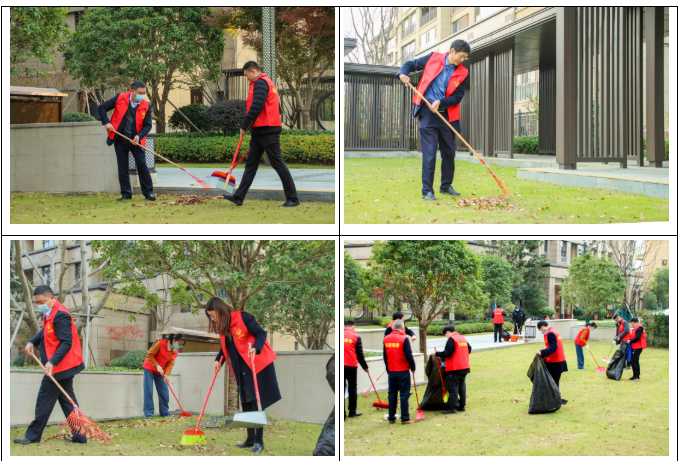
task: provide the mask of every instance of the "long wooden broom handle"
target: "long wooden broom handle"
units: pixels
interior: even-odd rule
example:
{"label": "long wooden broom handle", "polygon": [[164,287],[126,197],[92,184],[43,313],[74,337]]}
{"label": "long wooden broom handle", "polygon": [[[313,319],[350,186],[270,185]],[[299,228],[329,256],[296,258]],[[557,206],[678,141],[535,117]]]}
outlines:
{"label": "long wooden broom handle", "polygon": [[[73,406],[77,408],[77,406],[70,396],[68,394],[57,381],[52,374],[53,373],[47,373],[47,377],[48,376],[52,379],[55,384],[62,392],[67,398]],[[43,370],[46,370],[41,361],[35,356],[33,352],[30,352],[31,356],[35,359],[37,363],[39,363]]]}
{"label": "long wooden broom handle", "polygon": [[169,163],[175,166],[184,170],[185,169],[181,167],[175,163],[169,160],[153,151],[138,143],[136,143],[131,139],[114,130],[114,132],[118,135],[134,144],[139,146],[149,152]]}
{"label": "long wooden broom handle", "polygon": [[[252,370],[255,389],[256,396],[257,400],[258,408],[259,411],[262,411],[261,406],[260,396],[257,379],[257,375],[255,371],[254,361],[254,357],[253,354],[251,358],[252,366]],[[251,343],[248,343],[248,350],[251,350]]]}

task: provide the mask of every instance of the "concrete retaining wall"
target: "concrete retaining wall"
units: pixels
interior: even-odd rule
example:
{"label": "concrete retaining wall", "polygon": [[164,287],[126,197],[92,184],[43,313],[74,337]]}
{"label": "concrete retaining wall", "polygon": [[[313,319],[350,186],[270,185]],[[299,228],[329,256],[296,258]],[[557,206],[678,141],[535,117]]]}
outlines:
{"label": "concrete retaining wall", "polygon": [[[590,345],[590,341],[597,340],[611,341],[614,339],[616,328],[610,328],[600,327],[595,330],[590,332],[589,343]],[[583,326],[575,326],[571,328],[571,339],[573,340],[579,332]],[[569,339],[568,337],[564,339]]]}
{"label": "concrete retaining wall", "polygon": [[[357,329],[356,333],[361,337],[363,349],[368,350],[383,351],[383,344],[385,328],[379,328],[377,329]],[[413,352],[420,352],[419,331],[417,328],[414,329],[410,328],[415,334],[417,338],[411,345]]]}
{"label": "concrete retaining wall", "polygon": [[[334,404],[334,393],[327,382],[325,365],[335,351],[278,351],[275,364],[282,400],[267,409],[267,414],[283,419],[323,423],[327,418]],[[74,380],[74,388],[80,408],[90,419],[130,418],[143,416],[143,373],[81,372]],[[170,377],[171,386],[186,411],[199,413],[201,409],[213,376],[213,364],[216,353],[182,353],[177,356],[175,367]],[[41,370],[10,370],[10,425],[28,425],[34,418],[35,402],[43,375]],[[207,414],[223,414],[223,370],[216,379],[206,410]],[[49,422],[63,422],[65,418],[58,403],[50,416]],[[180,411],[176,401],[170,393],[169,406],[171,412]],[[155,414],[158,414],[158,396],[154,390]]]}
{"label": "concrete retaining wall", "polygon": [[[575,319],[558,319],[554,320],[547,320],[549,326],[554,327],[558,332],[562,340],[574,339],[575,333],[572,337],[572,327],[577,324]],[[535,338],[530,340],[530,342],[543,342],[543,334],[537,329]],[[527,321],[526,324],[528,326],[530,325],[535,327],[539,321],[533,321],[531,322]]]}
{"label": "concrete retaining wall", "polygon": [[[366,359],[369,369],[370,376],[375,380],[375,385],[378,391],[388,389],[388,378],[387,373],[382,374],[385,370],[385,365],[382,357],[373,357]],[[416,365],[415,378],[418,384],[425,382],[424,367],[424,356],[420,353],[414,353],[413,355]],[[371,385],[368,375],[360,366],[358,372],[357,389],[359,393],[364,393]]]}

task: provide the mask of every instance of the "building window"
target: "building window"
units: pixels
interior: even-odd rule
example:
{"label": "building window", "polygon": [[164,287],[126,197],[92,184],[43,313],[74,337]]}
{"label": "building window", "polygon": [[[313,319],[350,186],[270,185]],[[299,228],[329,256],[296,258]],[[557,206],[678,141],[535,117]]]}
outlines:
{"label": "building window", "polygon": [[401,38],[404,39],[409,36],[415,32],[415,28],[416,18],[415,14],[412,14],[406,18],[402,23],[402,31]]}
{"label": "building window", "polygon": [[388,53],[387,56],[387,63],[389,66],[392,62],[393,53],[392,55],[392,53]]}
{"label": "building window", "polygon": [[563,261],[566,261],[567,252],[566,249],[566,242],[564,241],[560,241],[560,250],[561,256]]}
{"label": "building window", "polygon": [[548,240],[545,240],[544,243],[544,253],[547,254],[548,254]]}
{"label": "building window", "polygon": [[81,262],[78,262],[74,263],[75,272],[75,276],[74,280],[77,280],[81,275]]}
{"label": "building window", "polygon": [[51,285],[51,270],[50,266],[45,266],[42,268],[43,274],[43,276],[45,280],[45,284],[49,286]]}
{"label": "building window", "polygon": [[465,7],[451,7],[451,15],[456,13],[461,10],[465,9]]}
{"label": "building window", "polygon": [[437,12],[437,7],[421,7],[421,12],[420,27],[424,26],[436,18]]}
{"label": "building window", "polygon": [[74,15],[75,19],[75,28],[77,29],[80,22],[83,18],[84,11],[79,11],[74,13],[76,14]]}
{"label": "building window", "polygon": [[191,89],[191,95],[190,93],[191,99],[191,104],[204,104],[204,102],[203,93],[201,89]]}
{"label": "building window", "polygon": [[468,27],[468,19],[469,17],[470,16],[466,15],[461,17],[457,20],[452,23],[452,33],[456,33],[461,30],[467,27]]}
{"label": "building window", "polygon": [[425,49],[432,45],[436,40],[436,27],[435,27],[420,35],[420,42],[421,50]]}
{"label": "building window", "polygon": [[515,102],[526,101],[530,99],[538,93],[537,88],[538,82],[536,76],[536,71],[515,75]]}
{"label": "building window", "polygon": [[415,50],[415,43],[414,41],[403,47],[402,48],[402,62],[404,63],[413,59],[414,58]]}
{"label": "building window", "polygon": [[54,246],[54,240],[43,240],[43,248],[48,248]]}
{"label": "building window", "polygon": [[410,7],[402,7],[402,14],[406,14],[412,7],[408,6]]}

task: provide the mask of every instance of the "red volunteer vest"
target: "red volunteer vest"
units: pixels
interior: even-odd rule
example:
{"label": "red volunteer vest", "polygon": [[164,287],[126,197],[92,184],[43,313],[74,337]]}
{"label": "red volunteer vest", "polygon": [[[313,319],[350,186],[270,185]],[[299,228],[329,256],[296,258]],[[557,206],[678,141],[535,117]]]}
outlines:
{"label": "red volunteer vest", "polygon": [[[646,336],[644,328],[643,327],[643,331],[641,335],[641,339],[637,342],[636,343],[632,342],[630,343],[633,350],[634,349],[642,349],[647,348],[646,340]],[[635,331],[638,327],[639,328],[643,326],[639,324],[636,324],[632,329],[629,334],[629,339],[631,339],[635,337]]]}
{"label": "red volunteer vest", "polygon": [[[178,351],[176,349],[171,353],[168,349],[168,340],[166,339],[159,340],[160,344],[160,348],[159,352],[155,356],[155,361],[165,370],[166,365],[170,360],[174,358],[178,355]],[[156,368],[146,358],[143,364],[143,368],[147,369],[155,374],[160,375]]]}
{"label": "red volunteer vest", "polygon": [[61,343],[54,330],[54,318],[58,312],[65,312],[71,319],[71,327],[72,341],[71,348],[61,362],[53,367],[52,373],[55,374],[78,366],[83,363],[81,346],[80,341],[75,324],[68,310],[59,301],[55,301],[55,303],[50,314],[49,318],[44,320],[44,335],[43,340],[48,361],[54,355]]}
{"label": "red volunteer vest", "polygon": [[395,330],[384,338],[384,346],[386,351],[388,367],[388,371],[404,371],[411,370],[403,350],[404,344],[406,337],[405,333],[399,330]]}
{"label": "red volunteer vest", "polygon": [[494,310],[492,322],[495,324],[502,324],[504,323],[503,310],[499,308],[497,308]]}
{"label": "red volunteer vest", "polygon": [[556,352],[544,358],[544,362],[561,362],[566,360],[565,357],[563,345],[560,335],[554,327],[549,327],[544,337],[544,341],[547,349],[549,347],[547,335],[550,331],[556,335],[557,343],[557,348]]}
{"label": "red volunteer vest", "polygon": [[[110,122],[114,127],[117,132],[121,122],[125,116],[130,104],[130,97],[132,90],[125,93],[120,93],[115,105],[114,111],[110,120]],[[138,133],[142,130],[143,122],[146,114],[149,109],[149,105],[148,101],[144,100],[138,104],[136,111],[136,129]],[[108,137],[112,140],[116,134],[112,132],[108,132]],[[145,146],[145,138],[140,139],[141,146]]]}
{"label": "red volunteer vest", "polygon": [[[581,329],[575,338],[574,343],[581,346],[586,346],[587,341],[588,341],[590,334],[590,328],[586,326]],[[582,342],[580,338],[584,330],[585,331],[587,332],[586,341]]]}
{"label": "red volunteer vest", "polygon": [[[440,74],[444,67],[445,58],[449,53],[441,53],[433,52],[423,70],[423,74],[416,90],[423,95],[426,90],[435,77]],[[448,83],[446,93],[446,97],[451,96],[468,75],[469,70],[461,64],[456,69],[451,76]],[[447,108],[449,122],[460,120],[460,104]],[[419,106],[423,101],[416,93],[411,101]]]}
{"label": "red volunteer vest", "polygon": [[344,328],[344,366],[357,367],[358,363],[356,351],[355,349],[357,342],[358,335],[350,329]]}
{"label": "red volunteer vest", "polygon": [[[241,312],[249,313],[245,311],[231,311],[230,331],[232,335],[237,350],[247,365],[251,368],[251,359],[246,355],[249,350],[248,343],[253,347],[255,343],[255,338],[247,329],[241,317]],[[257,374],[276,359],[276,354],[270,346],[267,339],[260,354],[255,355],[254,360],[255,370]],[[224,335],[219,335],[221,340],[221,345],[226,362],[230,358],[224,343]]]}
{"label": "red volunteer vest", "polygon": [[247,114],[250,109],[253,99],[253,88],[254,84],[257,80],[262,79],[268,84],[269,89],[267,98],[262,111],[259,116],[252,125],[252,127],[269,126],[282,126],[281,122],[279,102],[279,98],[276,86],[274,84],[265,73],[261,73],[254,81],[250,83],[248,96],[247,99]]}
{"label": "red volunteer vest", "polygon": [[[624,331],[625,330],[624,325],[626,324],[627,326],[627,322],[623,319],[622,319],[617,328],[618,332],[618,335],[621,335]],[[628,339],[628,337],[624,337],[624,339]]]}
{"label": "red volunteer vest", "polygon": [[445,364],[445,371],[455,371],[470,368],[469,363],[469,352],[466,339],[458,333],[456,332],[449,337],[454,340],[456,344],[455,353],[446,359]]}

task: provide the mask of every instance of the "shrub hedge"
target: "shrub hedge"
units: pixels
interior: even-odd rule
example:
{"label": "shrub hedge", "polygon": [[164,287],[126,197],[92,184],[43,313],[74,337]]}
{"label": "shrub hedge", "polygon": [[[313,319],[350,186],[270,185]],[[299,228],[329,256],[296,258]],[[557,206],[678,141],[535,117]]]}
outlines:
{"label": "shrub hedge", "polygon": [[522,154],[538,154],[538,136],[519,136],[514,138],[514,152]]}
{"label": "shrub hedge", "polygon": [[142,369],[143,365],[147,352],[148,351],[142,350],[136,350],[126,353],[124,356],[113,359],[110,363],[110,367],[118,367],[134,369]]}
{"label": "shrub hedge", "polygon": [[11,365],[14,366],[19,367],[23,367],[25,363],[25,359],[26,355],[20,355],[13,361],[12,361]]}
{"label": "shrub hedge", "polygon": [[639,319],[646,332],[648,346],[669,348],[669,315],[658,313],[644,313],[640,319]]}
{"label": "shrub hedge", "polygon": [[[239,136],[203,136],[198,133],[192,133],[192,136],[156,136],[155,141],[155,146],[157,153],[175,162],[231,162],[239,141]],[[281,136],[280,143],[283,159],[289,163],[318,164],[333,165],[335,160],[335,136],[331,134],[319,134],[315,136],[305,135],[289,135]],[[246,135],[243,141],[240,153],[246,153],[250,140],[250,135]]]}
{"label": "shrub hedge", "polygon": [[91,115],[86,113],[75,112],[71,112],[63,115],[63,122],[86,122],[97,121],[97,119]]}
{"label": "shrub hedge", "polygon": [[179,108],[179,110],[175,110],[169,120],[169,126],[175,129],[180,129],[190,131],[194,131],[194,129],[190,123],[183,117],[183,113],[199,130],[208,131],[213,128],[212,124],[204,117],[204,111],[208,106],[201,104],[191,104]]}

